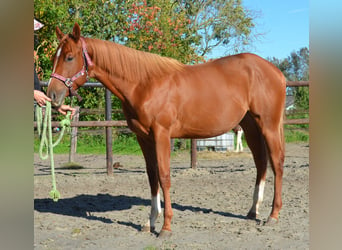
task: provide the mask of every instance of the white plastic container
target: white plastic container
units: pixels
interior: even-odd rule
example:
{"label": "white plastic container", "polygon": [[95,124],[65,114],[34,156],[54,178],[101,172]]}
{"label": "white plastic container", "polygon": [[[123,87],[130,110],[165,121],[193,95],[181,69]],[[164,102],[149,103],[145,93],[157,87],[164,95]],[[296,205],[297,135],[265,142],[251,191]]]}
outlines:
{"label": "white plastic container", "polygon": [[234,138],[235,134],[232,132],[228,132],[219,136],[203,139],[197,139],[197,143],[196,143],[198,152],[199,151],[205,150],[222,151],[233,151],[234,149]]}

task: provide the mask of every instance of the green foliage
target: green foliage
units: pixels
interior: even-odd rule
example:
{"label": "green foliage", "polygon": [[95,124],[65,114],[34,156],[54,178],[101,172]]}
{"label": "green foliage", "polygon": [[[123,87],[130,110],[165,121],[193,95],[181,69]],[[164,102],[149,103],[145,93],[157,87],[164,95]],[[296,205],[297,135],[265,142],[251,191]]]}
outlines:
{"label": "green foliage", "polygon": [[[105,101],[104,97],[105,93],[105,88],[81,88],[77,91],[82,97],[86,97],[79,104],[75,97],[75,104],[74,104],[86,109],[104,109],[105,107]],[[80,116],[79,120],[84,121],[84,120],[88,121],[105,120],[104,113],[102,114],[88,114],[84,116]]]}
{"label": "green foliage", "polygon": [[309,109],[309,88],[307,87],[297,87],[295,91],[294,90],[295,102],[296,107],[305,109]]}
{"label": "green foliage", "polygon": [[[268,59],[274,64],[281,70],[288,81],[309,81],[309,49],[306,47],[300,49],[296,52],[292,52],[290,56],[282,60],[275,58]],[[288,88],[287,92],[294,95],[296,109],[309,109],[309,87],[294,87],[292,88]]]}
{"label": "green foliage", "polygon": [[253,20],[257,17],[251,11],[242,6],[242,0],[208,0],[210,1],[179,0],[179,8],[186,11],[188,16],[191,21],[189,27],[192,32],[196,34],[196,38],[194,41],[197,45],[196,50],[199,55],[203,56],[211,52],[216,46],[224,45],[226,49],[226,53],[235,53],[241,50],[245,46],[251,43],[254,38],[252,34],[255,27]]}
{"label": "green foliage", "polygon": [[134,134],[118,134],[114,140],[113,147],[113,153],[118,154],[127,154],[142,155],[142,153],[140,147]]}
{"label": "green foliage", "polygon": [[128,15],[124,24],[123,33],[124,36],[119,38],[122,43],[129,47],[149,52],[156,53],[160,55],[174,58],[184,63],[196,63],[204,60],[195,53],[194,44],[191,42],[195,36],[188,27],[190,20],[186,15],[185,11],[176,9],[177,3],[172,4],[166,1],[141,1],[139,2],[133,2],[128,8]]}
{"label": "green foliage", "polygon": [[309,142],[309,133],[307,129],[289,128],[287,129],[285,129],[285,141],[286,143],[297,142]]}

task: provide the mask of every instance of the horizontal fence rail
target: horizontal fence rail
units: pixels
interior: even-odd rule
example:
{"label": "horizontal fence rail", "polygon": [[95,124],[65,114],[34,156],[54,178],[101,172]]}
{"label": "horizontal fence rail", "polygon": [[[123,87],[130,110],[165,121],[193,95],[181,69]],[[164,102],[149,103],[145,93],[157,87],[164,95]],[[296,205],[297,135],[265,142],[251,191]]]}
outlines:
{"label": "horizontal fence rail", "polygon": [[283,124],[288,125],[298,125],[305,124],[309,124],[309,119],[307,118],[303,119],[290,119],[284,120]]}
{"label": "horizontal fence rail", "polygon": [[[124,120],[119,121],[113,120],[111,121],[71,121],[71,122],[70,126],[73,127],[127,127],[127,122]],[[60,123],[61,122],[53,121],[55,122],[51,122],[51,126],[54,127],[58,127]],[[35,123],[34,121],[34,127],[38,126],[37,125],[36,121]]]}
{"label": "horizontal fence rail", "polygon": [[309,81],[287,81],[286,84],[287,87],[300,87],[309,86]]}

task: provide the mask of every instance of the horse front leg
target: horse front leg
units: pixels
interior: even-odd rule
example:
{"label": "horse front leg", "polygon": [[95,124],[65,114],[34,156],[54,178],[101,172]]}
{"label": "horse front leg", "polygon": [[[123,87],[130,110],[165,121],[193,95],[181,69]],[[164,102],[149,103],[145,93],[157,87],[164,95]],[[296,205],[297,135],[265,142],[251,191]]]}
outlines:
{"label": "horse front leg", "polygon": [[163,191],[164,203],[164,221],[162,229],[159,235],[159,237],[165,238],[171,236],[171,222],[173,215],[171,204],[170,193],[171,182],[170,177],[170,138],[169,131],[163,127],[159,126],[154,128],[154,134],[156,149],[157,162],[158,166],[159,182],[161,187]]}
{"label": "horse front leg", "polygon": [[148,221],[146,223],[142,228],[142,231],[149,232],[155,232],[155,223],[157,219],[161,213],[161,207],[159,189],[159,184],[158,169],[154,139],[139,137],[141,136],[137,136],[138,141],[143,153],[145,159],[147,172],[150,186],[151,190],[151,210]]}

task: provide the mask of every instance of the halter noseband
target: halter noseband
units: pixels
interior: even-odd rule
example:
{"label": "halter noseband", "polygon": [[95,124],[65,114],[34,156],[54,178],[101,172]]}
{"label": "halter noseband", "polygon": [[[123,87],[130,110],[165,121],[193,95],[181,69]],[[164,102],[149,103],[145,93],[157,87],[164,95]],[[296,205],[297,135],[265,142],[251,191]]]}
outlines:
{"label": "halter noseband", "polygon": [[87,79],[89,78],[88,75],[88,66],[92,66],[93,64],[93,62],[91,60],[87,51],[86,44],[83,38],[80,38],[82,45],[83,60],[84,62],[82,69],[72,77],[71,78],[67,78],[62,76],[58,74],[53,72],[50,77],[53,78],[55,78],[61,81],[65,84],[66,87],[68,87],[70,94],[70,96],[76,96],[79,102],[80,100],[81,102],[82,98],[72,87],[74,81],[85,74],[86,74]]}

